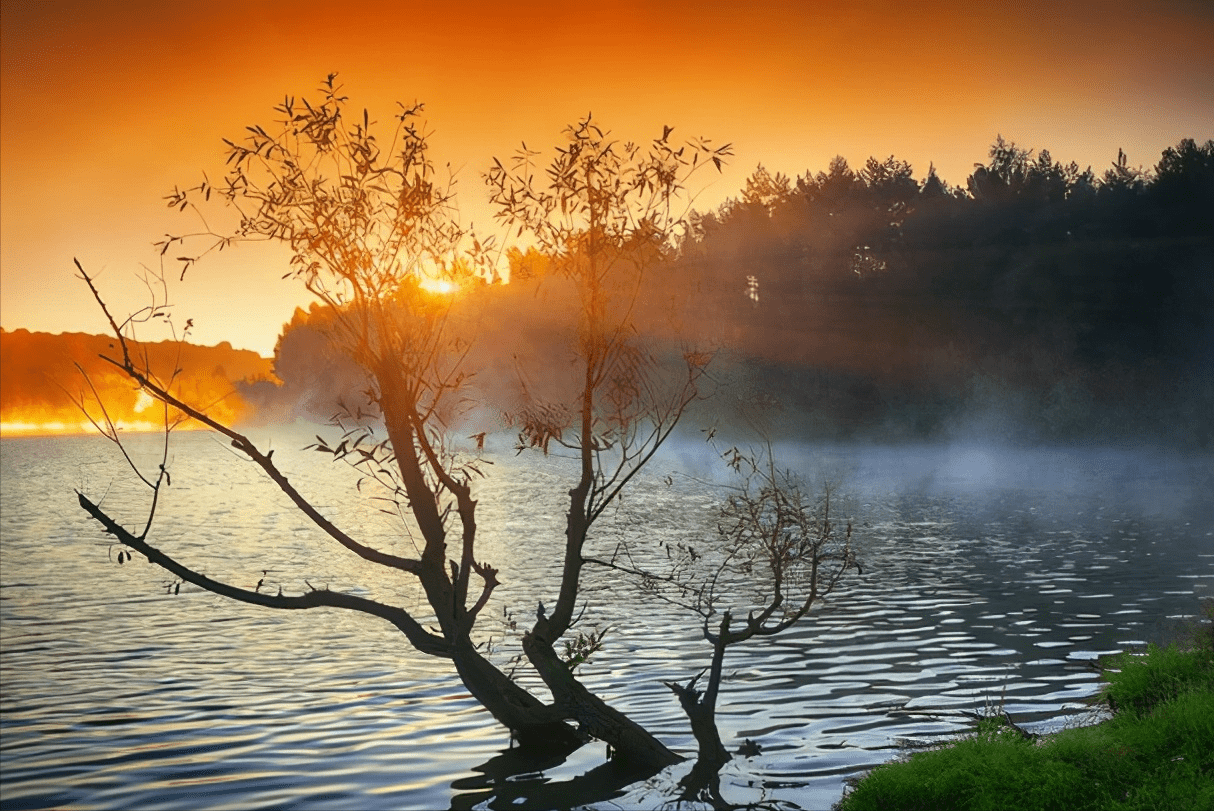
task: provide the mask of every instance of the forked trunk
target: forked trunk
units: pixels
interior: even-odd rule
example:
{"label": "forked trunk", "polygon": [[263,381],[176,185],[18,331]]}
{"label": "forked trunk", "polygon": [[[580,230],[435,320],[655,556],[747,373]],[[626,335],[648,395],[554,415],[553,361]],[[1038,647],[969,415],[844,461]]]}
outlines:
{"label": "forked trunk", "polygon": [[681,761],[681,757],[670,750],[642,727],[592,693],[574,677],[568,666],[556,654],[552,647],[533,634],[526,634],[523,639],[524,652],[554,696],[556,707],[564,717],[575,719],[585,732],[610,745],[619,759],[640,768],[651,768],[654,772]]}
{"label": "forked trunk", "polygon": [[704,701],[699,692],[690,685],[680,685],[668,684],[676,694],[689,720],[698,747],[697,768],[714,772],[730,760],[731,756],[723,745],[715,719],[715,706]]}
{"label": "forked trunk", "polygon": [[526,748],[572,750],[587,742],[587,738],[564,721],[562,713],[553,707],[548,706],[521,687],[482,656],[469,644],[456,645],[452,659],[462,682],[476,700],[498,721],[510,730],[520,745]]}
{"label": "forked trunk", "polygon": [[[708,681],[702,694],[695,685],[704,673],[697,674],[685,685],[665,681],[666,686],[675,693],[688,718],[698,745],[698,756],[695,771],[713,775],[732,758],[722,743],[715,719],[715,710],[723,673],[723,659],[730,640],[729,631],[731,615],[728,610],[723,615],[718,634],[709,638],[713,643],[713,656],[708,671]],[[695,779],[695,772],[688,779]]]}

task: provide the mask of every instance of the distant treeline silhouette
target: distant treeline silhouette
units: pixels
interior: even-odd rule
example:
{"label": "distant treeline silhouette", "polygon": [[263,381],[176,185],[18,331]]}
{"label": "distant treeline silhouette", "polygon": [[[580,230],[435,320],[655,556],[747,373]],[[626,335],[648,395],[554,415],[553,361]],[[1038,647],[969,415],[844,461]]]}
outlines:
{"label": "distant treeline silhouette", "polygon": [[[86,419],[74,402],[83,400],[96,419],[100,413],[85,376],[106,400],[106,407],[115,419],[157,422],[164,418],[154,410],[141,414],[137,389],[104,356],[121,358],[121,351],[112,337],[79,333],[50,334],[19,329],[10,332],[0,329],[0,421],[11,423],[38,423],[57,422],[76,426]],[[231,420],[247,415],[246,403],[236,396],[233,388],[244,381],[263,380],[270,374],[270,363],[252,351],[235,349],[227,342],[210,347],[169,340],[154,342],[132,342],[134,351],[147,356],[150,369],[167,380],[176,368],[181,370],[173,389],[213,409],[215,414]]]}
{"label": "distant treeline silhouette", "polygon": [[[1150,169],[1134,168],[1122,152],[1101,175],[998,138],[962,187],[948,184],[931,168],[921,181],[903,160],[871,158],[856,172],[839,156],[823,171],[793,179],[758,168],[739,195],[713,212],[695,214],[678,256],[650,275],[637,323],[660,339],[724,348],[717,365],[738,397],[778,404],[774,419],[786,431],[815,437],[929,438],[974,432],[986,437],[1046,440],[1125,435],[1207,445],[1214,439],[1208,414],[1214,413],[1214,141],[1183,140]],[[284,387],[244,393],[276,415],[327,416],[340,392],[356,392],[363,383],[353,363],[324,354],[325,309],[298,310],[276,346],[274,368]],[[509,299],[510,329],[495,329],[495,346],[510,332],[528,332],[522,352],[567,339],[552,313],[561,313],[543,255],[510,249],[511,289],[483,290],[482,297]],[[484,300],[480,318],[496,308]]]}
{"label": "distant treeline silhouette", "polygon": [[987,418],[1002,408],[1013,424],[1043,439],[1098,432],[1179,432],[1186,441],[1210,442],[1214,368],[1214,141],[1181,140],[1150,170],[1132,167],[1123,152],[1103,174],[1054,161],[1046,149],[1036,153],[999,138],[962,187],[948,185],[931,169],[918,181],[905,160],[870,158],[858,172],[836,157],[826,171],[792,180],[759,167],[738,198],[699,218],[680,260],[661,283],[693,286],[731,304],[716,314],[722,324],[732,325],[742,354],[768,362],[751,379],[758,390],[782,389],[780,398],[797,413],[815,412],[824,432],[862,430],[922,434],[958,429],[977,409],[986,413],[979,427],[994,428]]}

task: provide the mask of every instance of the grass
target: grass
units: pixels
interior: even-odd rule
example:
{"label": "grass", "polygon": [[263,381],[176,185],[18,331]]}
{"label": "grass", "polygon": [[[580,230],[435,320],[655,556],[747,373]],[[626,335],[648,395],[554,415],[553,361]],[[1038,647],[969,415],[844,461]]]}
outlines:
{"label": "grass", "polygon": [[[970,734],[943,747],[915,753],[907,759],[877,767],[835,806],[840,811],[887,809],[1214,809],[1214,633],[1208,625],[1195,628],[1185,640],[1163,647],[1151,646],[1142,654],[1124,653],[1101,662],[1108,682],[1100,695],[1115,713],[1111,719],[1089,727],[1069,729],[1038,739],[1026,735],[1001,714],[981,717]],[[1202,606],[1208,619],[1214,619],[1214,600]]]}

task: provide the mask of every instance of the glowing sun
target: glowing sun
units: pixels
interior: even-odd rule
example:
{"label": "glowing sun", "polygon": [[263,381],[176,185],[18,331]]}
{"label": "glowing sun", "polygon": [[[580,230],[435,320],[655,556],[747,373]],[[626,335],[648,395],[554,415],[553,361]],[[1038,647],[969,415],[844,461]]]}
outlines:
{"label": "glowing sun", "polygon": [[455,293],[459,287],[451,281],[441,279],[425,278],[419,284],[420,288],[434,294],[447,295]]}

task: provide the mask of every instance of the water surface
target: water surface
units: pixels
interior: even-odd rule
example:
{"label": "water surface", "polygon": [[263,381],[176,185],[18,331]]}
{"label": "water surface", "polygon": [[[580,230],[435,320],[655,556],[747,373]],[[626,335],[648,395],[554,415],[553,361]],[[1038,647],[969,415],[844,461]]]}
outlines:
{"label": "water surface", "polygon": [[[239,808],[264,807],[353,808],[524,807],[540,783],[569,780],[603,762],[603,746],[592,743],[565,762],[507,778],[491,766],[510,741],[470,697],[445,663],[413,652],[398,632],[377,619],[328,609],[292,613],[233,604],[186,585],[175,595],[171,577],[139,560],[121,565],[100,529],[76,506],[73,489],[82,489],[132,529],[141,523],[147,498],[104,439],[86,437],[4,439],[2,454],[0,793],[5,808]],[[805,472],[842,471],[854,499],[865,570],[799,626],[780,637],[732,649],[718,717],[728,746],[750,737],[763,747],[758,756],[734,759],[721,773],[726,798],[822,809],[839,799],[845,778],[898,755],[902,744],[960,730],[961,712],[1000,702],[1020,723],[1042,730],[1080,721],[1098,684],[1093,658],[1166,636],[1214,584],[1214,524],[1200,494],[1214,491],[1211,458],[1142,451],[789,445],[781,457]],[[394,602],[420,612],[424,602],[406,577],[378,571],[323,539],[222,442],[207,434],[177,436],[171,462],[173,480],[151,536],[154,544],[215,577],[297,593],[311,583]],[[494,463],[480,490],[481,556],[501,567],[503,584],[486,610],[481,638],[504,666],[519,652],[511,620],[522,626],[539,600],[554,601],[566,470],[562,460],[513,455],[505,446],[485,454]],[[685,720],[663,680],[686,680],[708,661],[693,618],[648,603],[636,586],[596,574],[587,583],[587,624],[611,625],[606,648],[578,672],[589,685],[680,752],[695,751]],[[710,543],[717,492],[705,481],[718,475],[701,443],[674,445],[600,530],[597,552],[608,555],[620,541]],[[301,448],[307,436],[286,428],[266,432],[287,475],[346,530],[386,550],[409,555],[413,544],[367,494],[358,495],[345,469]],[[683,765],[627,790],[600,807],[654,807],[670,801]],[[132,438],[138,460],[154,460],[155,437]]]}

